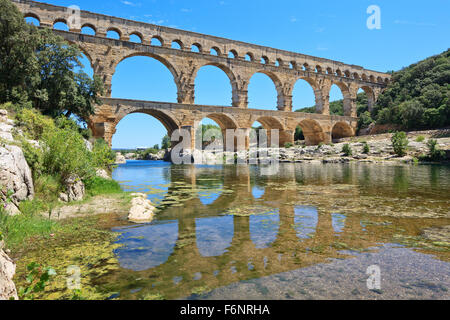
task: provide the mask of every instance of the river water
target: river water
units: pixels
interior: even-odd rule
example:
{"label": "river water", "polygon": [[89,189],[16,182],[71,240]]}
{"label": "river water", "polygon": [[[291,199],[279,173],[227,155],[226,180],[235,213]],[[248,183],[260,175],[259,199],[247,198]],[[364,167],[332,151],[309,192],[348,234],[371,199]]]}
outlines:
{"label": "river water", "polygon": [[120,266],[108,284],[119,299],[381,299],[450,299],[450,166],[412,166],[369,164],[280,164],[279,169],[269,175],[258,166],[236,165],[174,165],[157,161],[129,161],[113,170],[113,178],[121,183],[124,190],[131,192],[145,192],[158,209],[155,220],[148,224],[127,224],[112,229],[119,234],[117,242],[120,246],[114,252]]}

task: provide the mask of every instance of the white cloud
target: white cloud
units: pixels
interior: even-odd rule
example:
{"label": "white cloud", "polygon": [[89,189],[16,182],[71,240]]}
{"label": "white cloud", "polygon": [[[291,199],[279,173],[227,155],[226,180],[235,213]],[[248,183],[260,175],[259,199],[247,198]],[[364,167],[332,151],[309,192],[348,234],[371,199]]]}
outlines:
{"label": "white cloud", "polygon": [[291,17],[290,22],[294,23],[298,21],[296,17]]}
{"label": "white cloud", "polygon": [[121,4],[122,3],[129,6],[133,6],[137,7],[135,6],[139,6],[141,5],[140,3],[136,3],[125,0],[121,0]]}

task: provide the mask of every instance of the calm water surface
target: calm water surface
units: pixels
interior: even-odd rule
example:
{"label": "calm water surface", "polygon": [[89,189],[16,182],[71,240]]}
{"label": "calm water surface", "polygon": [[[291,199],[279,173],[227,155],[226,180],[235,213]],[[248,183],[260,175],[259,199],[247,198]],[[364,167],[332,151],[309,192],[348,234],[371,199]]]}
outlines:
{"label": "calm water surface", "polygon": [[[118,243],[122,245],[114,251],[121,267],[113,275],[105,276],[103,280],[119,299],[163,298],[168,299],[358,299],[363,298],[450,299],[450,168],[442,166],[403,166],[364,164],[333,165],[281,164],[275,175],[263,175],[259,166],[193,166],[176,166],[156,161],[129,161],[115,169],[113,176],[126,191],[147,193],[149,198],[158,208],[156,219],[150,224],[130,224],[112,229],[119,234]],[[381,272],[381,290],[368,290],[366,270],[370,265],[377,265]]]}

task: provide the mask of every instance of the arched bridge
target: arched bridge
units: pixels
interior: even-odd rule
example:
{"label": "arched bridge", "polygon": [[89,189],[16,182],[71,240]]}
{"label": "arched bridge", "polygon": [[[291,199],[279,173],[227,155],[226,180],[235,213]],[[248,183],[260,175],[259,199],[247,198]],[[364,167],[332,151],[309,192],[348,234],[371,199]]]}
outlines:
{"label": "arched bridge", "polygon": [[[96,113],[90,120],[90,126],[95,137],[101,137],[110,143],[118,122],[129,113],[143,112],[154,116],[162,122],[170,133],[179,128],[194,130],[202,118],[208,117],[216,121],[223,129],[244,129],[249,132],[254,121],[258,121],[267,129],[280,129],[280,143],[293,142],[296,125],[302,127],[307,144],[329,143],[332,139],[354,135],[357,123],[356,106],[357,93],[361,88],[367,95],[370,109],[391,78],[389,74],[374,71],[336,61],[192,32],[83,11],[75,11],[65,7],[25,0],[12,0],[26,17],[32,17],[38,20],[41,27],[53,28],[54,24],[62,22],[70,26],[69,31],[53,30],[58,34],[81,49],[90,61],[95,74],[103,80],[106,90],[102,105],[97,107]],[[111,98],[111,82],[117,66],[123,60],[135,56],[147,56],[156,59],[165,65],[173,75],[177,88],[177,103],[169,103],[115,99]],[[232,88],[232,100],[229,107],[196,105],[194,101],[195,95],[195,79],[199,68],[210,65],[215,66],[226,72]],[[250,79],[256,73],[266,74],[274,82],[277,92],[277,110],[272,111],[253,109],[248,109],[248,87]],[[292,91],[298,79],[304,79],[313,88],[316,104],[316,114],[292,112]],[[337,85],[343,94],[344,116],[329,115],[329,93],[332,85]],[[81,29],[87,27],[95,31],[95,35],[82,34]],[[115,31],[120,39],[107,38],[108,31]],[[132,35],[139,37],[140,43],[129,41]],[[77,23],[72,23],[75,14]]]}

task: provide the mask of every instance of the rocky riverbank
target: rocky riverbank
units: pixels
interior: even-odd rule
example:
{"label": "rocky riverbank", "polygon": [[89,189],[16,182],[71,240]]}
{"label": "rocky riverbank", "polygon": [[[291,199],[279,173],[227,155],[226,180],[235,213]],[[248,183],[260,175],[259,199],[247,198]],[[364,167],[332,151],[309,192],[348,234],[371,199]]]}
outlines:
{"label": "rocky riverbank", "polygon": [[[406,155],[402,157],[397,156],[392,145],[391,138],[392,134],[386,134],[367,136],[359,136],[342,139],[337,142],[328,145],[323,144],[315,146],[306,146],[300,142],[289,148],[261,148],[256,151],[255,149],[236,153],[218,152],[205,150],[200,152],[187,152],[181,156],[191,156],[196,163],[223,163],[225,158],[237,161],[237,159],[249,163],[263,163],[264,160],[276,159],[280,162],[295,163],[344,163],[353,161],[375,163],[384,163],[388,162],[395,163],[414,163],[429,152],[427,144],[429,139],[435,139],[437,142],[437,147],[446,153],[446,161],[450,161],[450,130],[437,130],[414,132],[407,133],[408,143]],[[344,145],[348,145],[351,154],[343,152]]]}

